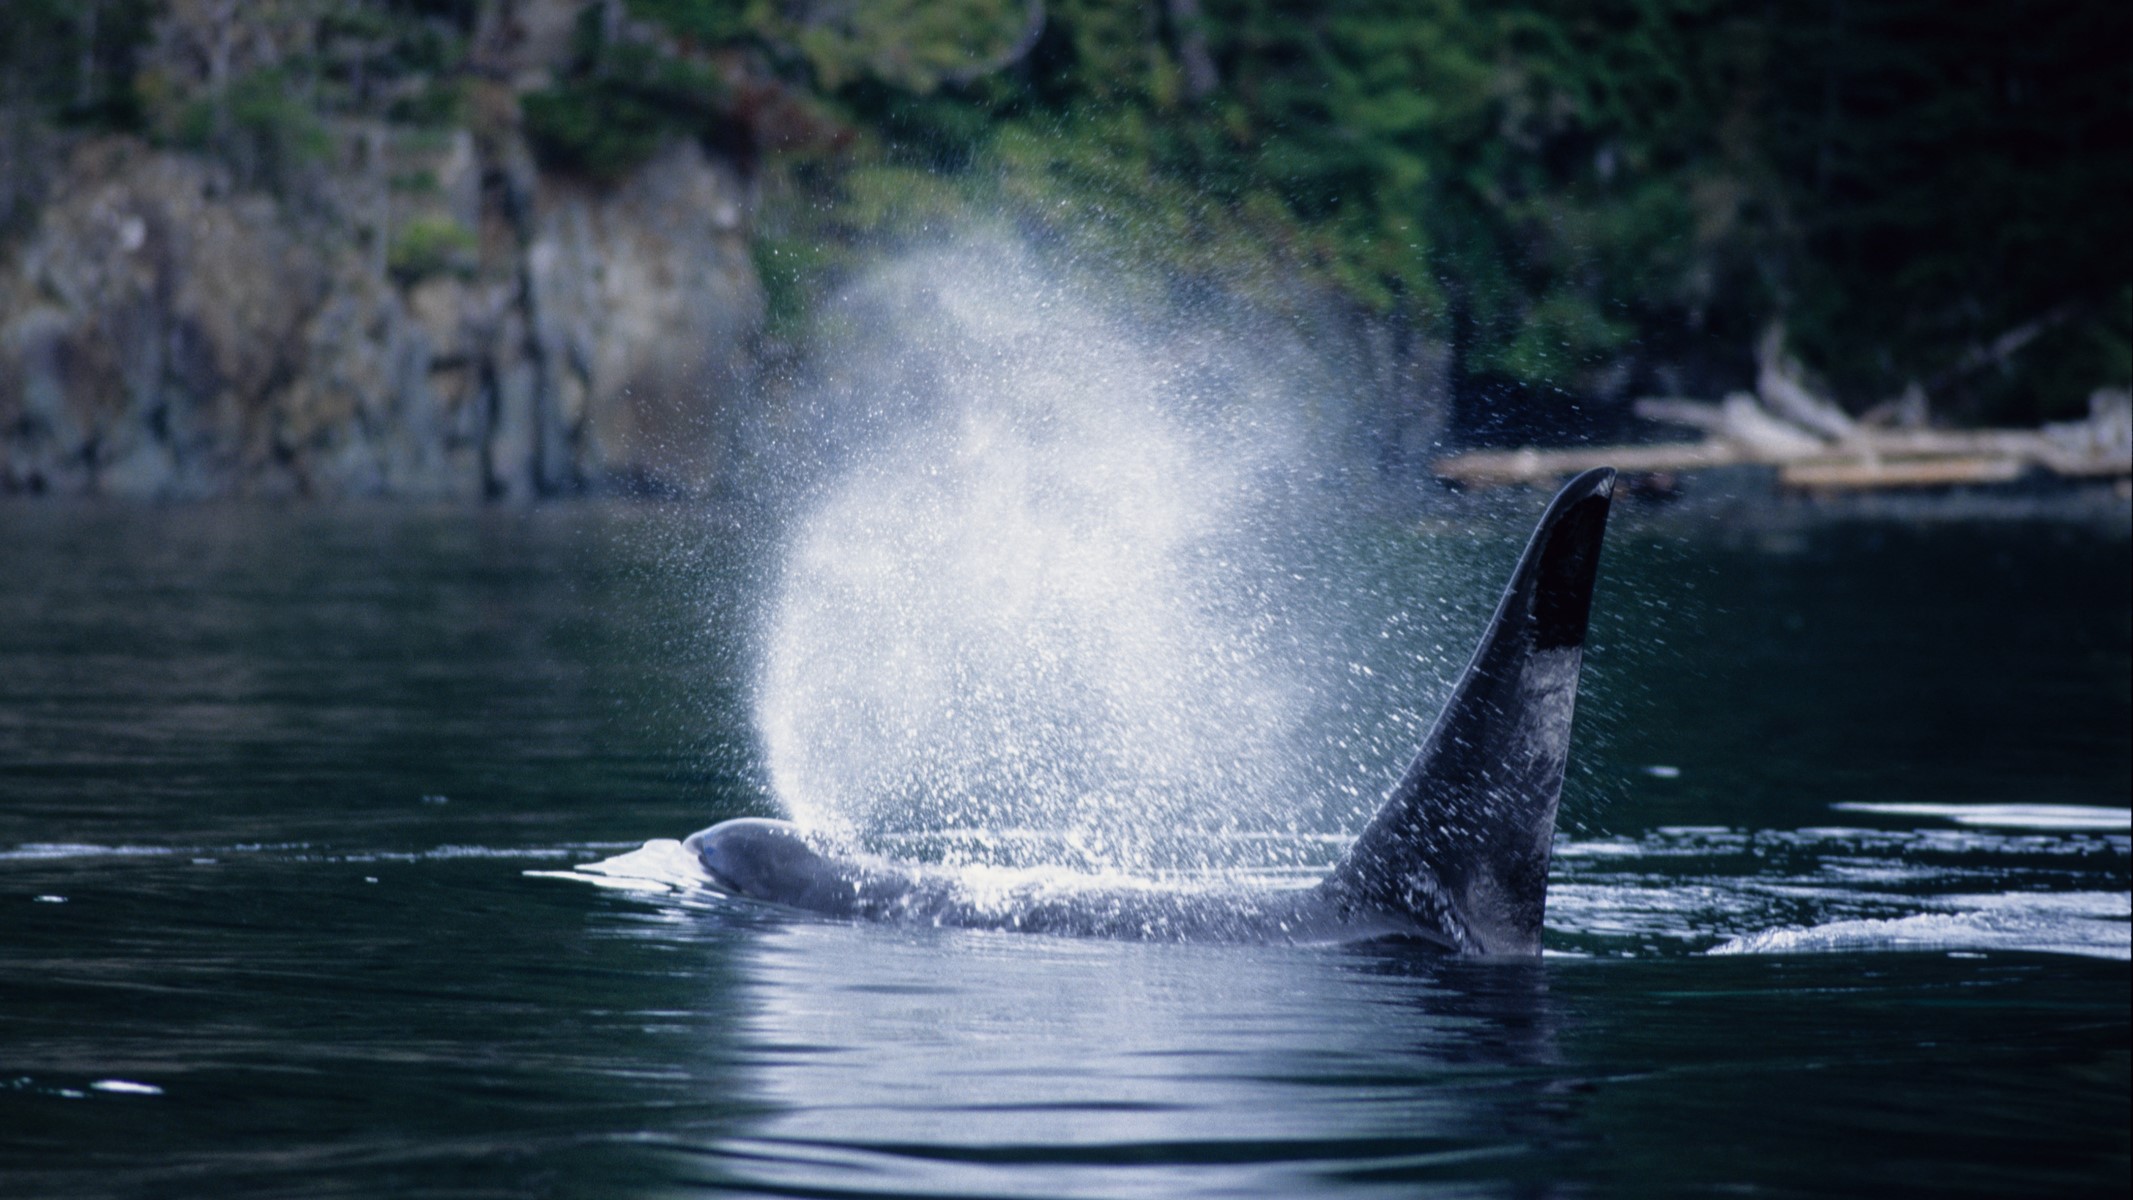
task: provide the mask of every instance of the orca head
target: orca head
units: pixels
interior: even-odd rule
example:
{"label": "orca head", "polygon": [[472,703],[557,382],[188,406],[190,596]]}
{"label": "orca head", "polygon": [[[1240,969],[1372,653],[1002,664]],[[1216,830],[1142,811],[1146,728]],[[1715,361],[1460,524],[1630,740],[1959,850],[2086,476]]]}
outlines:
{"label": "orca head", "polygon": [[781,820],[746,818],[726,821],[692,835],[685,842],[718,890],[754,899],[789,902],[835,873],[830,862],[809,844],[796,825]]}

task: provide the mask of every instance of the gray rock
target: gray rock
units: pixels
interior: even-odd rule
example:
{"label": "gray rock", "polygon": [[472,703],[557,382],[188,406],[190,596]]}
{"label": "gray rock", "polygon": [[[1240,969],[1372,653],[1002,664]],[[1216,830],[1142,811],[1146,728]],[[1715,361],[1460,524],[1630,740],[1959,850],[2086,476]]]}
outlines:
{"label": "gray rock", "polygon": [[731,170],[710,160],[695,143],[677,142],[610,193],[569,181],[544,180],[537,194],[527,263],[532,339],[543,369],[543,388],[533,423],[577,442],[576,460],[588,483],[699,493],[714,487],[724,471],[719,425],[739,418],[738,393],[746,374],[746,345],[764,318],[764,296],[747,251],[741,182]]}
{"label": "gray rock", "polygon": [[[207,160],[116,137],[79,143],[54,172],[32,233],[0,251],[0,490],[168,497],[261,494],[524,498],[613,488],[699,494],[720,486],[749,357],[765,303],[747,251],[745,188],[733,169],[680,141],[611,190],[538,175],[522,143],[506,132],[486,145],[463,131],[405,137],[376,125],[341,130],[354,164],[422,165],[438,186],[406,198],[370,179],[351,179],[342,204],[290,206],[260,192],[236,192]],[[484,233],[472,258],[387,267],[386,241],[423,221]]]}

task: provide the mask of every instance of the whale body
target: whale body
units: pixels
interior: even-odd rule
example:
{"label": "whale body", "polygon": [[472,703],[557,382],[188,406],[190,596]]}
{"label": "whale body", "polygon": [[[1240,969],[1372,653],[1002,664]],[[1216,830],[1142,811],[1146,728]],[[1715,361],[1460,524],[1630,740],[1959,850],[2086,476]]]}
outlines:
{"label": "whale body", "polygon": [[1187,889],[1148,884],[1038,879],[989,886],[976,874],[831,851],[788,822],[762,819],[728,820],[693,835],[683,843],[714,889],[737,896],[839,918],[1145,940],[1338,942],[1401,936],[1467,955],[1538,955],[1556,813],[1567,760],[1581,660],[1615,472],[1602,467],[1569,481],[1546,508],[1453,695],[1387,800],[1330,874],[1310,887]]}

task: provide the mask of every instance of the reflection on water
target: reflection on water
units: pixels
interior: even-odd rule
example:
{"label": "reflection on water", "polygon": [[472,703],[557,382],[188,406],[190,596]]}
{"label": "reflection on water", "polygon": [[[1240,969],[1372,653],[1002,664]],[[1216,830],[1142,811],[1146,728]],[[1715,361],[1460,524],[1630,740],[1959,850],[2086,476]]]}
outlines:
{"label": "reflection on water", "polygon": [[707,1148],[714,1158],[744,1160],[761,1182],[798,1189],[828,1173],[911,1194],[1306,1194],[1329,1182],[1473,1177],[1475,1163],[1524,1151],[1506,1136],[1506,1106],[1525,1103],[1531,1088],[1473,1085],[1493,1068],[1546,1065],[1551,1056],[1539,970],[1416,973],[1383,952],[1133,946],[961,933],[897,934],[839,926],[798,925],[763,939],[745,959],[750,1014],[739,1035],[758,1094],[780,1110],[743,1136]]}
{"label": "reflection on water", "polygon": [[[678,891],[634,892],[535,878],[765,806],[737,701],[748,666],[720,576],[659,573],[669,513],[593,509],[478,515],[0,509],[0,979],[0,1195],[1023,1195],[2086,1194],[2122,1190],[2128,1167],[2128,780],[2129,574],[2124,541],[2056,530],[1811,528],[1781,555],[1630,521],[1611,553],[1549,919],[1550,958],[1519,965],[1450,962],[1403,947],[1150,946],[835,924]],[[1265,856],[1284,871],[1330,856],[1309,838]],[[1520,520],[1474,538],[1515,549]]]}

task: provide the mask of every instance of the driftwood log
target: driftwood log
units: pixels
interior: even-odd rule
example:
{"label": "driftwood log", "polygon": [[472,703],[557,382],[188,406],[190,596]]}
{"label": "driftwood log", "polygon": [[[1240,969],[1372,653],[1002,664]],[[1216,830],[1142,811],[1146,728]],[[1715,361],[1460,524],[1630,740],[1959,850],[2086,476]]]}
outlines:
{"label": "driftwood log", "polygon": [[1924,393],[1915,386],[1881,411],[1907,416],[1911,423],[1889,429],[1857,419],[1814,391],[1798,362],[1782,353],[1782,334],[1774,329],[1760,345],[1757,391],[1733,393],[1717,403],[1671,397],[1637,400],[1634,410],[1640,418],[1699,431],[1701,440],[1650,444],[1467,452],[1434,463],[1438,476],[1471,487],[1548,483],[1594,466],[1611,465],[1628,475],[1667,475],[1727,466],[1760,465],[1775,468],[1781,487],[1825,491],[2007,483],[2038,471],[2070,479],[2133,478],[2133,400],[2124,389],[2102,389],[2091,395],[2089,419],[2026,429],[1947,430],[1924,427]]}

